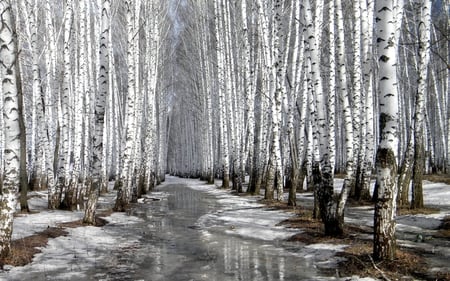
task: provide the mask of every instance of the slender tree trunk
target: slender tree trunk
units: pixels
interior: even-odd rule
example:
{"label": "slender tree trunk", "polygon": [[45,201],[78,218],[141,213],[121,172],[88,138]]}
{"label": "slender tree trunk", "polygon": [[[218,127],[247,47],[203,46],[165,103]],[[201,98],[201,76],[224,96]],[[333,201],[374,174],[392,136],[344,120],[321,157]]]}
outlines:
{"label": "slender tree trunk", "polygon": [[397,183],[397,163],[399,107],[397,84],[398,82],[396,73],[397,57],[396,23],[395,12],[402,8],[394,5],[392,0],[380,0],[376,2],[376,15],[377,19],[376,30],[378,54],[379,71],[378,84],[378,95],[380,111],[379,120],[380,143],[378,147],[376,158],[376,172],[377,198],[375,203],[374,222],[374,231],[373,254],[375,260],[393,260],[396,256],[396,240],[395,233],[396,225],[395,221],[396,211]]}
{"label": "slender tree trunk", "polygon": [[[44,142],[46,159],[45,165],[46,167],[47,187],[48,191],[48,209],[55,209],[59,208],[61,194],[57,187],[57,184],[55,176],[57,155],[59,142],[59,125],[54,120],[54,113],[55,111],[53,107],[57,108],[57,100],[55,96],[55,91],[54,82],[56,75],[56,50],[54,26],[51,20],[53,16],[51,12],[51,5],[50,0],[45,1],[45,23],[48,37],[46,56],[47,63],[46,64],[48,73],[46,81],[47,85],[44,102],[43,103],[43,112],[45,120]],[[53,145],[53,138],[56,137],[55,145]]]}
{"label": "slender tree trunk", "polygon": [[125,137],[125,146],[122,155],[122,160],[119,183],[118,184],[118,192],[115,205],[114,210],[119,211],[125,211],[131,201],[132,181],[132,177],[135,173],[133,167],[133,156],[135,139],[136,135],[135,120],[136,115],[135,110],[136,105],[135,102],[136,97],[135,80],[135,50],[136,39],[134,35],[136,31],[134,28],[134,16],[133,5],[134,1],[130,0],[125,2],[127,19],[128,44],[127,57],[128,79],[126,106]]}
{"label": "slender tree trunk", "polygon": [[411,136],[406,148],[404,159],[402,165],[400,166],[398,178],[398,192],[397,203],[399,207],[409,207],[409,194],[412,176],[412,172],[414,161],[414,140],[413,136]]}
{"label": "slender tree trunk", "polygon": [[70,159],[70,117],[71,113],[70,108],[70,96],[72,93],[72,67],[71,63],[72,59],[71,54],[71,48],[73,5],[73,0],[67,0],[65,7],[64,30],[63,69],[64,69],[62,85],[61,105],[60,132],[60,139],[61,143],[59,155],[59,161],[57,175],[57,187],[61,193],[65,194],[64,203],[59,207],[66,209],[70,208],[69,202],[72,202],[73,191],[69,189],[68,183],[70,175],[69,167]]}
{"label": "slender tree trunk", "polygon": [[[16,75],[17,93],[18,105],[18,109],[20,133],[20,196],[20,207],[22,212],[28,212],[30,211],[28,203],[28,192],[29,186],[27,170],[27,157],[26,144],[27,144],[25,123],[24,116],[24,100],[23,95],[21,74],[19,60],[17,60]],[[17,39],[15,42],[16,46],[15,50],[19,50],[18,45]]]}
{"label": "slender tree trunk", "polygon": [[361,176],[361,182],[360,200],[370,200],[371,196],[370,191],[371,180],[374,158],[374,138],[374,110],[373,87],[373,75],[374,71],[373,60],[373,49],[372,45],[373,37],[374,0],[370,0],[361,2],[362,15],[361,19],[362,29],[363,73],[363,88],[365,99],[365,139],[366,137],[365,144],[366,144],[365,153],[363,161],[365,161],[364,167]]}
{"label": "slender tree trunk", "polygon": [[83,220],[86,223],[91,224],[95,224],[95,214],[98,196],[104,184],[103,179],[103,174],[102,165],[104,156],[103,153],[104,139],[103,135],[105,123],[105,109],[106,103],[109,93],[109,47],[110,17],[110,0],[103,0],[102,3],[100,46],[100,65],[98,83],[99,81],[99,88],[98,95],[95,102],[95,130],[92,141],[93,145],[92,159],[90,164],[92,177],[89,190],[87,203]]}
{"label": "slender tree trunk", "polygon": [[0,257],[5,257],[10,254],[11,239],[13,227],[13,216],[17,202],[17,194],[20,181],[20,165],[22,156],[21,149],[21,133],[19,115],[20,114],[17,78],[18,70],[17,66],[18,62],[16,37],[12,12],[10,1],[4,0],[0,0],[0,7],[0,74],[2,79],[0,92],[1,91],[3,99],[4,135],[5,139],[4,154],[4,164],[3,179],[0,196]]}
{"label": "slender tree trunk", "polygon": [[341,235],[344,230],[344,213],[347,200],[354,185],[355,178],[354,147],[354,132],[352,108],[350,104],[350,99],[347,87],[347,73],[345,57],[345,44],[343,18],[343,13],[341,0],[336,0],[336,9],[338,33],[337,45],[338,61],[339,68],[338,72],[339,76],[339,93],[343,111],[343,124],[345,131],[345,152],[346,158],[344,183],[340,193],[336,210],[336,234]]}
{"label": "slender tree trunk", "polygon": [[418,89],[416,94],[414,127],[414,142],[415,146],[414,153],[413,182],[413,193],[411,205],[412,208],[423,208],[424,204],[423,199],[423,187],[422,182],[424,170],[425,154],[424,147],[424,124],[425,98],[427,91],[428,66],[430,58],[431,17],[431,0],[420,0],[420,7],[419,38],[419,60]]}
{"label": "slender tree trunk", "polygon": [[224,36],[222,34],[224,27],[222,9],[219,8],[220,5],[219,0],[215,0],[215,6],[216,14],[215,27],[217,39],[217,49],[218,63],[217,65],[219,89],[219,99],[220,121],[220,140],[221,146],[223,171],[222,172],[223,175],[222,188],[228,189],[230,181],[230,175],[229,171],[230,167],[229,160],[228,131],[228,127],[226,118],[227,114],[225,97],[224,97],[226,89],[226,61]]}

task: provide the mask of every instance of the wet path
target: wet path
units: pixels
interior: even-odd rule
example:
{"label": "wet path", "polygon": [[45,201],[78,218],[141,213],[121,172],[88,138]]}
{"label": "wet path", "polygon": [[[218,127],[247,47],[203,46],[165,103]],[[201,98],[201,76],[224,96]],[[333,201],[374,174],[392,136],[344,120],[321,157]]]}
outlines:
{"label": "wet path", "polygon": [[[225,229],[230,226],[215,225],[209,232],[198,225],[199,218],[222,207],[214,196],[200,191],[191,189],[183,184],[175,183],[160,187],[146,199],[144,203],[136,205],[130,214],[141,218],[142,222],[135,225],[126,232],[131,238],[136,237],[134,242],[126,244],[118,250],[110,254],[109,262],[99,265],[89,274],[97,280],[169,280],[173,281],[182,280],[280,280],[315,280],[316,271],[310,263],[299,255],[288,251],[287,246],[275,241],[263,241],[230,235],[219,229]],[[117,231],[116,235],[124,234],[121,227],[110,226],[109,233]]]}

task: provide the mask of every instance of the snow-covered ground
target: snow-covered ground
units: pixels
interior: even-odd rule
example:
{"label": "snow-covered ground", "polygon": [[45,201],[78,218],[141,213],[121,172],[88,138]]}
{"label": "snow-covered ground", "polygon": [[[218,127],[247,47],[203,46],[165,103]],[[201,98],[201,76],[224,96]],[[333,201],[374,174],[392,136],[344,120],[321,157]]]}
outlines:
{"label": "snow-covered ground", "polygon": [[[112,227],[119,227],[132,228],[134,224],[139,223],[142,219],[123,213],[114,213],[105,218],[109,223],[107,227],[89,227],[67,228],[68,235],[48,240],[48,246],[41,248],[42,252],[35,256],[32,263],[22,267],[5,266],[4,270],[0,272],[0,280],[66,280],[85,279],[87,271],[101,261],[103,263],[108,260],[109,253],[133,246],[141,237],[136,233],[135,237],[119,236],[111,231]],[[212,232],[222,232],[228,235],[240,236],[246,239],[257,239],[267,241],[277,240],[281,243],[287,238],[300,231],[277,226],[278,223],[292,216],[290,213],[269,209],[257,202],[260,196],[234,196],[227,190],[216,189],[216,186],[206,185],[197,180],[182,179],[167,177],[167,182],[163,184],[186,184],[191,188],[205,192],[215,197],[222,207],[214,212],[202,216],[197,222],[196,226],[201,234],[206,237]],[[426,205],[437,207],[442,210],[437,214],[427,215],[403,216],[397,218],[398,231],[404,233],[400,239],[400,244],[409,247],[425,247],[433,242],[419,243],[413,241],[414,235],[419,234],[430,235],[434,233],[444,217],[450,214],[450,186],[444,184],[425,182],[424,195]],[[45,193],[33,193],[29,203],[32,210],[38,212],[26,215],[20,215],[15,218],[13,232],[13,239],[25,237],[63,222],[69,222],[83,218],[83,212],[53,211],[46,210],[46,200]],[[342,250],[347,245],[317,244],[305,246],[300,246],[292,253],[306,258],[310,258],[317,268],[334,266],[338,260],[334,253]],[[357,222],[371,227],[373,221],[373,208],[369,207],[353,208],[351,214],[346,218],[347,222]],[[432,245],[433,249],[429,253],[435,253],[450,259],[450,248],[445,245]],[[164,199],[164,192],[154,192],[140,202]],[[100,198],[102,206],[108,206],[114,199],[114,192]],[[311,194],[303,193],[298,196],[303,201],[312,200]],[[435,263],[435,270],[442,270],[443,264]],[[50,277],[45,274],[50,271],[59,273]],[[337,178],[336,186],[340,187],[342,182]],[[99,277],[90,280],[106,280]],[[354,276],[354,280],[371,280],[369,279],[358,279]],[[331,281],[336,278],[326,278]]]}

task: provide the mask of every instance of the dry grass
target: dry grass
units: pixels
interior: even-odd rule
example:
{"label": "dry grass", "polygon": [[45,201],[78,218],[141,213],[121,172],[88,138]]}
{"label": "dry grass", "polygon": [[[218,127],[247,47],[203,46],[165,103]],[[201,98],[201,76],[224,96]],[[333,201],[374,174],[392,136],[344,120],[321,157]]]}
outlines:
{"label": "dry grass", "polygon": [[[66,228],[74,228],[81,227],[89,225],[82,222],[84,221],[80,220],[76,220],[76,221],[69,222],[57,224],[60,226]],[[100,217],[96,216],[95,225],[95,226],[99,227],[103,226],[107,224],[107,221],[104,219]]]}
{"label": "dry grass", "polygon": [[[36,254],[41,252],[40,248],[42,248],[46,246],[50,238],[55,238],[68,235],[68,232],[63,228],[73,228],[86,226],[81,220],[71,222],[61,223],[56,227],[49,227],[45,230],[26,237],[21,239],[13,240],[11,243],[11,250],[9,255],[5,258],[0,258],[0,269],[5,265],[18,266],[23,266],[29,263],[31,263],[33,258]],[[107,216],[110,212],[107,211],[96,216],[96,226],[100,227],[108,223],[106,220],[99,216]]]}
{"label": "dry grass", "polygon": [[[325,236],[322,222],[313,218],[311,210],[298,207],[294,209],[285,203],[279,203],[266,202],[270,208],[276,208],[296,213],[296,216],[288,219],[279,224],[292,228],[298,228],[303,231],[293,236],[288,240],[308,244],[321,243],[340,244],[351,245],[342,252],[338,253],[338,256],[344,257],[345,261],[338,263],[338,272],[340,276],[348,276],[357,275],[363,277],[368,277],[393,280],[429,280],[450,281],[450,273],[448,272],[435,274],[435,276],[430,276],[427,270],[427,265],[420,253],[410,249],[399,248],[397,251],[397,256],[395,260],[376,263],[372,260],[373,245],[371,240],[365,240],[358,237],[364,237],[363,234],[373,234],[372,228],[364,226],[347,224],[344,235],[337,237],[333,237]],[[444,221],[439,232],[439,237],[450,238],[450,215]],[[436,209],[427,208],[418,210],[404,210],[412,214],[428,214],[438,212]],[[331,269],[324,272],[334,276],[336,274],[335,269]]]}
{"label": "dry grass", "polygon": [[422,257],[412,252],[403,250],[397,250],[397,258],[391,261],[374,262],[371,256],[372,254],[372,242],[358,240],[337,255],[344,257],[345,261],[340,262],[339,267],[339,273],[343,276],[348,276],[357,275],[361,277],[369,277],[382,279],[399,280],[405,280],[428,279],[426,272],[427,271],[426,264]]}
{"label": "dry grass", "polygon": [[0,260],[0,267],[2,267],[6,264],[14,266],[23,266],[31,262],[35,254],[40,253],[39,248],[44,247],[47,243],[49,238],[55,238],[61,236],[65,236],[69,233],[63,229],[59,227],[50,227],[45,230],[24,238],[15,240],[11,242],[11,251],[8,257]]}
{"label": "dry grass", "polygon": [[450,176],[446,174],[430,174],[428,175],[424,175],[423,178],[425,180],[432,181],[430,182],[435,182],[444,183],[450,185]]}
{"label": "dry grass", "polygon": [[412,209],[408,207],[397,208],[397,215],[415,215],[422,214],[427,215],[432,214],[436,214],[440,212],[441,211],[437,208],[423,207],[425,208]]}
{"label": "dry grass", "polygon": [[450,240],[450,216],[446,216],[443,221],[440,227],[439,226],[439,230],[435,236],[439,238],[443,238],[448,239]]}

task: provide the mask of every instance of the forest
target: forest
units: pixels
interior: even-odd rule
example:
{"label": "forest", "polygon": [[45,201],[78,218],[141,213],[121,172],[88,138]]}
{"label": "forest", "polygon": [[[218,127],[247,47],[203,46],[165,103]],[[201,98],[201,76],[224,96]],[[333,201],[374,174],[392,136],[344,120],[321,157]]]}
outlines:
{"label": "forest", "polygon": [[[167,175],[200,179],[212,185],[219,178],[222,188],[250,194],[263,194],[265,200],[296,206],[298,192],[311,191],[314,195],[313,216],[323,222],[324,235],[337,236],[345,231],[344,212],[348,201],[369,202],[374,205],[373,260],[393,260],[396,255],[395,220],[397,208],[424,208],[423,175],[436,174],[448,179],[450,172],[449,17],[450,5],[447,0],[182,0],[43,0],[0,0],[0,75],[1,79],[0,121],[0,257],[8,256],[10,249],[14,212],[29,212],[27,191],[46,191],[49,210],[84,210],[84,224],[94,224],[98,199],[112,182],[116,193],[114,211],[123,212],[164,181]],[[343,184],[335,191],[335,178],[343,178]],[[289,190],[287,198],[283,197],[283,190]]]}

